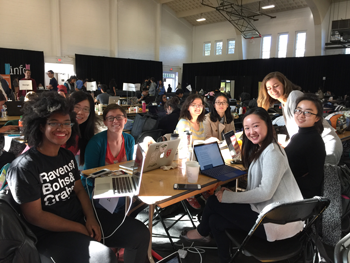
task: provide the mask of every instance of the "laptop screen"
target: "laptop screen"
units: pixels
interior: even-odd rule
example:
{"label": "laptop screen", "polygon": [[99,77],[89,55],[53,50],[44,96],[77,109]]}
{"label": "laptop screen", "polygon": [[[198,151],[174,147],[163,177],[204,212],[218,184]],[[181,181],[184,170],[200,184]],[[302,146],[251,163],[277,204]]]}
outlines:
{"label": "laptop screen", "polygon": [[[138,144],[136,152],[136,158],[134,162],[134,166],[133,175],[132,175],[136,184],[136,188],[139,189],[139,186],[141,182],[141,178],[143,170],[143,165],[145,157],[145,154],[142,148],[141,148],[140,144]],[[137,169],[134,168],[136,167]]]}
{"label": "laptop screen", "polygon": [[223,159],[218,145],[217,142],[212,143],[199,145],[194,146],[194,149],[196,157],[200,166],[200,170],[205,170],[210,169],[217,166],[224,165],[224,161]]}

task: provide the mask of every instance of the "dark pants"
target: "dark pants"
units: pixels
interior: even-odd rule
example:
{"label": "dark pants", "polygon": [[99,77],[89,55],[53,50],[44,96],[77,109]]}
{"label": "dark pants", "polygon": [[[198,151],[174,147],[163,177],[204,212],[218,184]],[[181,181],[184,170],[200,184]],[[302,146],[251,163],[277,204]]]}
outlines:
{"label": "dark pants", "polygon": [[[148,228],[141,222],[133,218],[126,217],[125,221],[115,233],[109,238],[105,239],[105,245],[77,232],[53,232],[40,239],[37,246],[41,259],[41,263],[67,263],[71,262],[78,263],[100,263],[98,262],[112,263],[117,262],[117,258],[109,247],[125,248],[124,259],[124,263],[143,263],[146,261],[150,235]],[[97,214],[102,225],[105,237],[109,236],[119,225],[122,221],[124,217],[123,213],[111,214],[106,209],[97,209]]]}
{"label": "dark pants", "polygon": [[[254,224],[259,214],[253,211],[252,211],[249,204],[224,203],[220,203],[215,195],[212,195],[208,200],[203,213],[202,220],[197,229],[202,236],[208,236],[211,232],[214,237],[218,247],[219,258],[221,263],[227,263],[230,259],[230,241],[225,232],[226,229],[234,229],[246,231],[248,233]],[[263,226],[259,226],[255,233],[255,235],[266,240],[266,234]]]}

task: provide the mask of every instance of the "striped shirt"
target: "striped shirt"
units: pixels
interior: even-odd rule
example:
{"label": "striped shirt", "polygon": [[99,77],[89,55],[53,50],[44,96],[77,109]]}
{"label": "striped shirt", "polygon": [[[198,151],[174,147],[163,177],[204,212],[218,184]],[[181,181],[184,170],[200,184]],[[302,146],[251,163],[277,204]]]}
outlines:
{"label": "striped shirt", "polygon": [[192,133],[192,140],[205,140],[205,138],[203,122],[199,122],[200,126],[200,127],[198,131],[193,128],[189,120],[184,119],[180,119],[177,125],[175,130],[180,134],[180,138],[184,131],[186,130],[190,130]]}

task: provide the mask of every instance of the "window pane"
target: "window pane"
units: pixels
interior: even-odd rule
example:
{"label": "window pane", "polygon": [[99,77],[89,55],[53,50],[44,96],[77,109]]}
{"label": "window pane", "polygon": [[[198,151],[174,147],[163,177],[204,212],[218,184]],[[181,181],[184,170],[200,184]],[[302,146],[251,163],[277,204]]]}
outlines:
{"label": "window pane", "polygon": [[350,54],[350,48],[346,48],[345,50],[345,54]]}
{"label": "window pane", "polygon": [[262,52],[262,57],[263,59],[270,58],[271,39],[271,36],[265,36],[263,37]]}
{"label": "window pane", "polygon": [[216,55],[221,55],[222,53],[222,47],[223,43],[220,41],[218,42],[216,42]]}
{"label": "window pane", "polygon": [[299,32],[301,33],[297,33],[296,40],[296,47],[295,56],[298,57],[304,57],[305,51],[306,36],[306,32]]}
{"label": "window pane", "polygon": [[204,46],[204,56],[210,56],[211,47],[211,43],[205,43]]}
{"label": "window pane", "polygon": [[234,54],[235,46],[235,40],[229,40],[228,43],[228,54]]}
{"label": "window pane", "polygon": [[288,38],[288,34],[282,34],[280,35],[279,35],[278,52],[278,58],[285,58],[286,56],[287,50]]}

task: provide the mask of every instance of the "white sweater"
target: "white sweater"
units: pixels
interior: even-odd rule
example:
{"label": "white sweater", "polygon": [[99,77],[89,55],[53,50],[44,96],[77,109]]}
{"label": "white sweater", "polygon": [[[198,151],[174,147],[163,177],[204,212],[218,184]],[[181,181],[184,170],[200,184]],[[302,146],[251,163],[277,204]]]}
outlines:
{"label": "white sweater", "polygon": [[[325,144],[326,154],[326,158],[325,163],[328,163],[337,165],[339,162],[343,151],[343,147],[341,141],[339,137],[336,133],[333,127],[331,127],[329,123],[324,119],[323,120],[324,131],[320,134]],[[301,91],[295,90],[290,93],[287,100],[285,105],[282,107],[285,124],[289,134],[290,138],[297,133],[298,133],[299,129],[294,119],[294,111],[296,107],[296,100],[300,97],[304,95]]]}
{"label": "white sweater", "polygon": [[[275,202],[290,202],[300,200],[304,200],[289,166],[286,154],[282,148],[280,149],[278,145],[271,143],[261,154],[259,158],[251,164],[248,170],[248,184],[245,192],[238,192],[224,191],[222,203],[243,203],[250,204],[252,210],[259,213],[268,205]],[[303,222],[299,221],[300,222],[289,223],[285,225],[270,224],[264,224],[264,226],[268,241],[274,241],[288,238],[293,236],[302,230],[303,226]]]}

